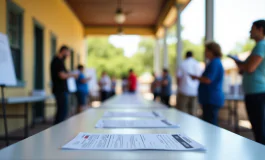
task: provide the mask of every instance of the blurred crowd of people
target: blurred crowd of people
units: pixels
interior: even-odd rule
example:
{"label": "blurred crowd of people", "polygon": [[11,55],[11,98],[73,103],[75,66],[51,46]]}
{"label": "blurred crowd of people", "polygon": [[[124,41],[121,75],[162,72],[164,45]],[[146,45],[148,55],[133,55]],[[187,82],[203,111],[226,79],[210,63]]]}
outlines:
{"label": "blurred crowd of people", "polygon": [[[202,119],[214,125],[218,125],[218,115],[220,108],[224,107],[225,100],[225,96],[223,91],[224,71],[221,61],[222,53],[220,45],[214,42],[210,42],[205,44],[205,50],[206,66],[204,71],[201,70],[198,62],[193,57],[193,53],[189,51],[186,54],[186,58],[178,67],[176,75],[175,74],[178,87],[176,108],[192,115],[196,115],[197,102],[199,102],[203,112]],[[250,33],[250,38],[254,40],[256,44],[249,57],[244,62],[234,59],[239,69],[239,73],[243,75],[243,88],[245,96],[245,104],[248,115],[256,141],[265,145],[265,59],[264,61],[265,53],[265,20],[258,20],[253,23]],[[151,88],[155,101],[159,97],[161,98],[161,102],[169,106],[168,101],[168,97],[171,93],[170,89],[171,81],[170,75],[168,75],[168,72],[165,68],[161,78],[154,74],[154,80],[151,86]]]}
{"label": "blurred crowd of people", "polygon": [[[205,45],[206,68],[203,72],[198,61],[193,58],[193,54],[190,50],[186,53],[186,57],[178,67],[177,71],[175,75],[178,87],[177,91],[176,108],[182,111],[196,116],[197,107],[199,102],[203,111],[202,118],[206,121],[215,125],[219,124],[218,123],[218,112],[220,108],[224,106],[224,96],[223,89],[224,69],[222,65],[221,60],[222,54],[220,45],[214,42],[210,42]],[[151,86],[151,90],[154,96],[155,101],[160,97],[161,102],[170,107],[170,103],[169,102],[172,91],[171,92],[172,84],[172,79],[167,69],[163,69],[162,76],[160,77],[154,74],[154,80]]]}
{"label": "blurred crowd of people", "polygon": [[170,105],[170,97],[172,93],[172,80],[170,75],[167,69],[163,69],[162,77],[159,77],[154,73],[153,72],[154,80],[151,85],[151,90],[154,96],[154,100],[157,100],[155,99],[160,98],[161,102],[167,106],[169,107]]}
{"label": "blurred crowd of people", "polygon": [[[103,102],[109,98],[115,95],[116,95],[116,84],[117,86],[116,78],[113,76],[111,80],[109,76],[104,70],[102,73],[102,76],[99,82],[101,97],[101,101]],[[130,69],[128,73],[128,77],[124,76],[122,79],[122,91],[125,92],[135,93],[137,88],[137,77],[133,70],[134,69]]]}

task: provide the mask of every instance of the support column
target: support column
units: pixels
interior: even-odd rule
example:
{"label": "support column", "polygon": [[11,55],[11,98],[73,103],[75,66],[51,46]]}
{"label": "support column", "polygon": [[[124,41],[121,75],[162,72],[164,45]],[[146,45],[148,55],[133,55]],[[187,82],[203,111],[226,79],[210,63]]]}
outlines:
{"label": "support column", "polygon": [[214,39],[214,0],[205,0],[205,6],[206,4],[205,9],[206,9],[205,16],[205,22],[206,20],[205,29],[206,29],[205,32],[205,42],[213,41]]}
{"label": "support column", "polygon": [[163,60],[163,67],[168,69],[169,68],[168,55],[167,37],[168,28],[165,26],[164,27],[164,32],[165,30],[164,34],[164,38],[163,51],[164,55]]}
{"label": "support column", "polygon": [[182,58],[183,47],[181,34],[182,32],[181,19],[181,15],[182,11],[181,6],[180,4],[176,4],[177,12],[177,19],[176,26],[177,32],[175,33],[177,33],[176,37],[177,35],[177,40],[176,55],[176,67],[177,69],[180,64],[181,64]]}
{"label": "support column", "polygon": [[160,47],[159,40],[157,37],[155,40],[154,55],[154,67],[153,65],[154,69],[153,67],[155,73],[158,74],[160,73]]}

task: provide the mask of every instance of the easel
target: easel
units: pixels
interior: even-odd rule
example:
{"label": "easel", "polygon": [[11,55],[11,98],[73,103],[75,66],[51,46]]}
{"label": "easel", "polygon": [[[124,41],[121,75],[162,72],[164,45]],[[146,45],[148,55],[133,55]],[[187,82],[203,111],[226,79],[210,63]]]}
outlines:
{"label": "easel", "polygon": [[9,144],[8,131],[7,124],[6,111],[6,107],[5,98],[4,91],[5,85],[0,85],[1,91],[2,108],[3,117],[4,121],[5,138],[6,146],[10,145]]}
{"label": "easel", "polygon": [[[7,101],[5,97],[4,90],[7,86],[17,85],[16,84],[16,79],[14,65],[12,61],[11,51],[10,48],[9,41],[7,35],[0,33],[0,42],[1,58],[0,65],[1,63],[0,72],[1,77],[0,79],[0,83],[2,106],[2,115],[0,115],[0,117],[2,117],[4,121],[4,127],[5,133],[4,138],[7,146],[9,145],[9,141],[8,130],[7,122],[6,107]],[[2,58],[2,54],[3,56],[5,58]]]}

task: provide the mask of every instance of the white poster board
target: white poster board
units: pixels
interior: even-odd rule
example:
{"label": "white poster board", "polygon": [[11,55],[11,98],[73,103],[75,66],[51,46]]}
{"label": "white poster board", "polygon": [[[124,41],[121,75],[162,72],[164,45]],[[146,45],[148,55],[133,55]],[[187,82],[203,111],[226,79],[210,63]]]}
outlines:
{"label": "white poster board", "polygon": [[11,56],[11,52],[7,36],[4,34],[0,33],[0,85],[15,86],[17,83],[16,78],[13,61]]}

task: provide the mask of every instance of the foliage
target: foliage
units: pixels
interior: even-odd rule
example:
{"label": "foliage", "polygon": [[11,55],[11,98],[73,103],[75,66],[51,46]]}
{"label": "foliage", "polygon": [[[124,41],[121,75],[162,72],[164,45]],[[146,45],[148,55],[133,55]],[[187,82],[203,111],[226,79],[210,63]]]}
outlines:
{"label": "foliage", "polygon": [[[110,76],[114,76],[120,78],[127,75],[129,69],[133,68],[138,76],[146,72],[152,72],[153,68],[154,54],[155,43],[154,38],[146,37],[142,38],[140,43],[139,43],[137,52],[131,57],[124,56],[124,50],[120,48],[117,48],[111,44],[109,42],[107,37],[99,37],[95,38],[88,38],[88,57],[87,66],[95,68],[99,77],[102,71],[107,71]],[[174,26],[169,28],[167,37],[169,62],[169,70],[173,76],[176,69],[177,44],[176,35],[176,27]],[[183,40],[183,51],[181,55],[184,60],[185,56],[186,51],[192,51],[196,60],[200,61],[204,61],[204,48],[203,44],[204,42],[203,38],[200,44],[195,44],[187,40]],[[236,54],[251,50],[255,44],[253,41],[248,40],[243,43],[237,43],[235,49],[230,52]],[[163,65],[163,39],[159,40],[160,48],[160,58],[161,70]]]}
{"label": "foliage", "polygon": [[97,72],[97,76],[100,77],[101,73],[105,71],[111,76],[116,76],[114,77],[120,78],[127,75],[129,68],[133,68],[138,75],[139,75],[145,71],[145,67],[144,63],[148,61],[143,55],[141,52],[134,55],[133,57],[129,58],[125,56],[124,55],[124,50],[120,48],[117,48],[108,42],[108,38],[106,37],[100,37],[96,38],[89,38],[88,41],[88,57],[87,66],[90,67],[95,68]]}
{"label": "foliage", "polygon": [[140,61],[141,65],[143,65],[143,68],[141,70],[142,74],[144,72],[151,72],[153,70],[154,48],[154,40],[151,38],[143,38],[139,44],[138,47],[138,51],[132,56],[133,61]]}
{"label": "foliage", "polygon": [[254,41],[249,39],[242,43],[237,43],[235,48],[229,53],[232,54],[238,54],[243,53],[249,51],[253,49],[255,45],[255,42]]}

